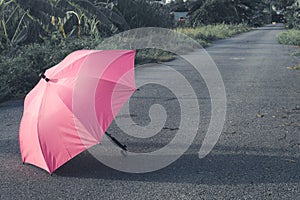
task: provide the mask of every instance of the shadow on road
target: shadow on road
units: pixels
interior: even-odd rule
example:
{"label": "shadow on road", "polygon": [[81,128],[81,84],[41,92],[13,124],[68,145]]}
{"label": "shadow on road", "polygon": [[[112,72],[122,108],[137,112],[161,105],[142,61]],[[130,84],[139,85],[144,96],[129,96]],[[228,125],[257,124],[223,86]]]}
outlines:
{"label": "shadow on road", "polygon": [[[229,154],[210,155],[205,158],[200,160],[196,154],[192,155],[185,155],[168,167],[158,171],[145,174],[132,174],[120,172],[112,169],[102,164],[88,152],[84,152],[67,163],[56,171],[54,175],[66,177],[89,178],[95,179],[118,180],[132,181],[155,182],[185,183],[200,184],[223,185],[224,184],[241,184],[264,183],[283,183],[300,182],[299,166],[300,160],[294,158],[273,156],[237,154],[227,153]],[[264,152],[268,151],[272,152],[274,150],[270,149],[268,150],[264,150]]]}

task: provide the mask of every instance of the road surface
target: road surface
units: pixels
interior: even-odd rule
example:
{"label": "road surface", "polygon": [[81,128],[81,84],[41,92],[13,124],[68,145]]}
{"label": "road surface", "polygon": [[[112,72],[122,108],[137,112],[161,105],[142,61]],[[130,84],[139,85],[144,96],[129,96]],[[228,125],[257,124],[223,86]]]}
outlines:
{"label": "road surface", "polygon": [[[207,88],[201,77],[195,76],[192,68],[182,60],[178,59],[165,64],[174,68],[184,75],[190,82],[197,94],[201,111],[199,131],[193,143],[183,156],[172,164],[158,171],[142,174],[131,174],[118,171],[105,166],[92,156],[91,152],[84,152],[60,168],[51,176],[41,169],[28,165],[22,165],[19,151],[18,138],[18,130],[23,108],[23,101],[13,101],[0,104],[0,174],[1,180],[0,199],[63,199],[67,198],[78,199],[207,199],[300,199],[300,72],[286,68],[299,62],[298,58],[289,55],[298,50],[294,47],[279,45],[276,40],[276,35],[283,30],[281,26],[267,26],[224,40],[218,41],[206,49],[217,65],[224,81],[227,95],[227,114],[224,128],[217,144],[211,153],[203,159],[198,159],[198,152],[207,129],[210,116],[210,100]],[[179,104],[173,94],[165,88],[150,84],[143,87],[132,98],[131,110],[133,119],[137,124],[146,125],[149,121],[149,116],[145,114],[153,103],[159,103],[165,107],[169,117],[163,130],[157,135],[148,139],[137,139],[123,137],[114,123],[109,131],[129,146],[129,150],[137,152],[147,152],[159,149],[168,143],[176,133],[180,112],[178,108]],[[137,76],[145,76],[147,66],[136,69]],[[155,74],[150,74],[155,80]],[[156,67],[165,67],[161,65]]]}

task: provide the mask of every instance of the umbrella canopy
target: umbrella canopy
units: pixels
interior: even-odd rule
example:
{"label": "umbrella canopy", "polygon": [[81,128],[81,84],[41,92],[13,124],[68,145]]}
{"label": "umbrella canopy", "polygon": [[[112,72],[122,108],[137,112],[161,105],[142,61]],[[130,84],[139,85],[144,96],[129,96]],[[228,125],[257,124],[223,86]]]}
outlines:
{"label": "umbrella canopy", "polygon": [[134,78],[134,61],[135,51],[127,50],[81,50],[72,53],[65,58],[62,62],[46,71],[37,85],[27,94],[24,104],[24,110],[20,126],[19,134],[20,148],[23,162],[32,164],[41,168],[52,174],[56,169],[81,152],[100,142],[103,135],[119,111],[136,89]]}

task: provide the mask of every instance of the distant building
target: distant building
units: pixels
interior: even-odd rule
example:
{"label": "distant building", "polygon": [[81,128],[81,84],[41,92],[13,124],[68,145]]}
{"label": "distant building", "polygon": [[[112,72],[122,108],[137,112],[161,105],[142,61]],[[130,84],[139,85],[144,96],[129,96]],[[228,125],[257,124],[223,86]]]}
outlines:
{"label": "distant building", "polygon": [[188,12],[173,12],[174,16],[174,18],[177,22],[178,21],[181,19],[186,19],[187,17]]}
{"label": "distant building", "polygon": [[[175,0],[161,0],[166,4],[168,4],[172,2],[175,2]],[[187,2],[189,0],[183,0],[183,2]]]}

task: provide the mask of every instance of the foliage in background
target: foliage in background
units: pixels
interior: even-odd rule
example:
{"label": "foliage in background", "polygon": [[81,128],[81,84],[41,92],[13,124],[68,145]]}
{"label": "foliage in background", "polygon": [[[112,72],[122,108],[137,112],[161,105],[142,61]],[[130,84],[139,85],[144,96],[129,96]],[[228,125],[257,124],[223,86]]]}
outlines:
{"label": "foliage in background", "polygon": [[278,12],[281,19],[280,22],[284,22],[288,28],[299,28],[300,22],[300,1],[298,0],[267,0],[268,3],[270,3],[273,10],[273,18],[277,17],[274,15]]}
{"label": "foliage in background", "polygon": [[[95,48],[101,38],[110,36],[116,33],[132,28],[147,26],[151,26],[172,27],[173,22],[169,15],[168,9],[157,4],[151,4],[145,0],[124,0],[120,1],[112,0],[0,0],[0,102],[6,99],[23,96],[36,84],[39,79],[38,75],[42,68],[47,68],[53,66],[62,60],[66,55],[75,50]],[[140,63],[143,60],[150,60],[159,57],[161,59],[170,59],[169,55],[157,50],[146,50],[138,52],[137,58]]]}
{"label": "foliage in background", "polygon": [[299,2],[296,2],[288,6],[284,9],[283,10],[284,15],[287,27],[290,28],[295,28],[300,29],[300,6]]}
{"label": "foliage in background", "polygon": [[19,44],[27,44],[35,42],[42,42],[50,38],[59,42],[63,39],[74,36],[75,37],[87,36],[100,37],[110,36],[116,33],[132,28],[151,26],[165,27],[169,28],[173,26],[173,20],[170,15],[168,8],[158,4],[153,4],[146,0],[120,0],[118,1],[110,0],[23,0],[0,0],[0,51],[6,48]]}
{"label": "foliage in background", "polygon": [[[4,51],[0,56],[0,102],[9,99],[17,97],[23,97],[26,93],[32,89],[39,79],[38,75],[43,68],[47,68],[55,65],[61,61],[65,56],[73,51],[80,49],[94,49],[101,41],[101,39],[92,39],[89,37],[85,37],[81,38],[68,38],[55,46],[51,41],[41,44],[36,43],[13,48]],[[231,25],[221,24],[219,25],[210,25],[196,28],[182,29],[177,29],[178,32],[185,34],[197,40],[202,46],[206,46],[214,40],[226,38],[238,33],[246,31],[250,29],[245,25]],[[146,49],[142,50],[137,50],[136,63],[141,64],[152,62],[169,61],[175,58],[175,55],[171,53],[156,49]]]}
{"label": "foliage in background", "polygon": [[[231,25],[236,23],[255,24],[263,23],[268,13],[268,6],[272,3],[285,14],[286,21],[294,27],[298,26],[299,7],[294,0],[201,0],[192,3],[179,0],[174,4],[165,6],[150,0],[0,0],[0,101],[15,97],[23,96],[37,83],[40,70],[54,65],[61,61],[66,55],[75,50],[94,48],[103,38],[128,29],[149,26],[169,28],[175,26],[170,12],[174,7],[178,10],[190,9],[190,25],[198,28],[177,29],[177,31],[188,35],[200,42],[204,46],[209,45],[213,40],[226,38],[232,35],[249,30],[246,25]],[[167,61],[173,59],[174,55],[160,50],[150,49],[137,51],[136,62],[141,63],[159,61]],[[202,24],[220,24],[204,26]]]}
{"label": "foliage in background", "polygon": [[150,4],[148,0],[120,0],[116,6],[116,8],[129,24],[130,28],[147,27],[157,27],[172,28],[174,24],[173,18],[170,14],[170,8],[167,6],[163,6],[162,4],[156,3],[151,3]]}
{"label": "foliage in background", "polygon": [[1,21],[0,30],[2,34],[6,32],[9,33],[5,37],[6,41],[11,40],[15,34],[15,32],[22,33],[22,40],[19,40],[16,44],[25,41],[27,43],[43,41],[56,34],[64,38],[71,36],[107,36],[119,31],[129,29],[129,26],[123,16],[113,11],[114,7],[114,3],[105,3],[99,4],[86,0],[7,0],[3,0],[0,2],[1,6]]}

